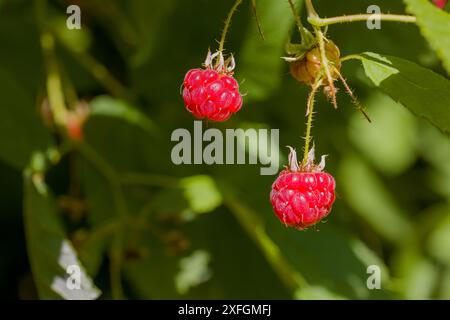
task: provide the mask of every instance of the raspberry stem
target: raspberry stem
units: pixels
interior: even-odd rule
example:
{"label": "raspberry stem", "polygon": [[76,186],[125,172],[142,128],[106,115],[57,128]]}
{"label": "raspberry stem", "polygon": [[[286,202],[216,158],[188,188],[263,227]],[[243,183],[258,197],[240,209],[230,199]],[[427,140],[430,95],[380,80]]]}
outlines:
{"label": "raspberry stem", "polygon": [[242,0],[236,0],[234,4],[230,10],[227,17],[225,21],[224,29],[223,29],[221,37],[219,44],[219,52],[222,52],[224,48],[224,45],[226,37],[229,27],[230,26],[232,17],[238,6],[241,4]]}
{"label": "raspberry stem", "polygon": [[[327,26],[333,24],[342,23],[346,23],[360,21],[366,21],[369,19],[373,18],[375,14],[362,14],[346,15],[327,18],[321,18],[316,11],[313,5],[311,0],[305,0],[308,13],[308,22],[312,25],[318,27],[322,27]],[[406,15],[388,14],[377,14],[375,16],[381,20],[386,21],[390,21],[408,23],[416,23],[417,20],[415,16]]]}
{"label": "raspberry stem", "polygon": [[296,10],[295,5],[293,2],[293,0],[288,0],[297,28],[301,37],[301,42],[303,43],[307,38],[307,34],[306,36],[305,30],[301,21],[301,19]]}
{"label": "raspberry stem", "polygon": [[313,111],[315,99],[315,94],[322,83],[319,76],[318,78],[313,86],[308,98],[307,107],[307,114],[308,116],[306,126],[305,143],[304,150],[304,154],[302,162],[302,167],[305,167],[308,161],[309,145],[310,145],[311,137],[311,132],[313,117]]}
{"label": "raspberry stem", "polygon": [[[327,80],[327,84],[332,90],[332,92],[336,92],[330,70],[329,66],[329,62],[326,54],[325,43],[324,39],[326,39],[319,27],[314,27],[314,28],[316,35],[317,40],[318,40],[321,57],[321,65],[325,73]],[[335,109],[337,108],[336,96],[334,93],[331,98],[332,98],[332,102]]]}
{"label": "raspberry stem", "polygon": [[311,17],[318,17],[318,15],[311,1],[312,0],[306,0],[306,7],[308,12],[308,16]]}
{"label": "raspberry stem", "polygon": [[308,22],[313,25],[321,27],[331,25],[331,24],[346,23],[361,21],[366,21],[373,18],[375,16],[384,21],[390,21],[408,23],[416,23],[416,17],[407,15],[385,14],[377,14],[379,15],[371,14],[355,14],[353,15],[346,15],[327,18],[321,18],[318,16],[308,16]]}

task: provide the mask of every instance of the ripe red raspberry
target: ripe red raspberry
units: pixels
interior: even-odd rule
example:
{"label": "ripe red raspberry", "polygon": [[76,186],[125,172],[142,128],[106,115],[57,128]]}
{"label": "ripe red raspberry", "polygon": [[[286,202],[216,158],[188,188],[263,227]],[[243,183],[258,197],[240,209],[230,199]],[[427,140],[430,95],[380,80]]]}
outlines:
{"label": "ripe red raspberry", "polygon": [[[207,58],[204,64],[206,69],[192,69],[188,71],[184,79],[183,86],[183,97],[186,109],[199,119],[207,119],[219,122],[227,120],[233,114],[240,110],[243,101],[239,90],[239,86],[236,80],[232,77],[234,66],[234,59],[232,56],[224,62],[222,53],[218,52],[212,55],[209,51]],[[217,57],[218,61],[213,67],[213,60]]]}
{"label": "ripe red raspberry", "polygon": [[438,7],[442,9],[444,9],[448,1],[449,0],[433,0],[433,3]]}
{"label": "ripe red raspberry", "polygon": [[307,164],[301,168],[298,165],[295,152],[291,147],[291,152],[289,156],[289,167],[282,171],[273,184],[270,196],[270,200],[276,215],[285,225],[302,230],[317,223],[330,213],[335,197],[335,179],[329,174],[322,171],[325,165],[324,155],[319,165],[313,165],[314,155],[314,147],[310,152]]}

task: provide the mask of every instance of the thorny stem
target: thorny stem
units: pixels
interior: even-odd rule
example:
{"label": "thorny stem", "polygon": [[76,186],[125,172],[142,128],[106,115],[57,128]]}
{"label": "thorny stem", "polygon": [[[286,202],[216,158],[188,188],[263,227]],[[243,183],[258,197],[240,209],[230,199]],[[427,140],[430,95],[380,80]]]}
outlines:
{"label": "thorny stem", "polygon": [[302,43],[306,38],[308,36],[306,36],[304,28],[299,15],[298,14],[294,4],[293,0],[288,0],[293,16],[298,30],[301,37]]}
{"label": "thorny stem", "polygon": [[334,71],[337,73],[347,92],[350,96],[354,105],[356,106],[357,110],[361,112],[368,122],[371,123],[371,119],[370,118],[366,112],[364,108],[360,103],[356,97],[353,92],[348,85],[345,79],[342,75],[337,68],[333,67]]}
{"label": "thorny stem", "polygon": [[345,23],[360,21],[367,21],[368,19],[372,19],[377,18],[384,21],[390,21],[408,23],[416,23],[416,17],[414,16],[403,15],[389,14],[356,14],[354,15],[347,15],[339,16],[328,18],[321,18],[318,16],[309,16],[307,21],[311,24],[315,26],[327,26],[332,24]]}
{"label": "thorny stem", "polygon": [[308,157],[310,141],[311,141],[311,131],[313,118],[314,108],[315,99],[315,95],[322,82],[320,79],[320,75],[317,80],[316,80],[308,97],[307,108],[307,117],[308,115],[306,126],[305,143],[304,150],[304,154],[302,162],[302,166],[306,165]]}
{"label": "thorny stem", "polygon": [[[332,92],[336,92],[331,74],[329,67],[329,64],[328,59],[326,55],[325,44],[324,40],[325,38],[322,32],[319,27],[314,27],[314,28],[319,45],[321,57],[321,64],[325,72],[325,74],[327,78],[327,85],[331,87]],[[332,101],[334,108],[338,108],[337,107],[336,97],[334,93],[331,98],[332,98]]]}
{"label": "thorny stem", "polygon": [[369,19],[377,18],[384,21],[389,21],[409,23],[416,23],[416,17],[407,15],[385,14],[359,14],[338,16],[329,18],[320,18],[313,5],[311,0],[305,0],[308,13],[308,22],[312,25],[317,27],[321,27],[339,23],[346,23],[358,21],[366,21]]}
{"label": "thorny stem", "polygon": [[238,6],[241,4],[242,0],[236,0],[234,4],[230,10],[227,17],[225,21],[224,29],[223,29],[221,37],[219,44],[219,52],[223,52],[226,37],[231,21],[232,17]]}

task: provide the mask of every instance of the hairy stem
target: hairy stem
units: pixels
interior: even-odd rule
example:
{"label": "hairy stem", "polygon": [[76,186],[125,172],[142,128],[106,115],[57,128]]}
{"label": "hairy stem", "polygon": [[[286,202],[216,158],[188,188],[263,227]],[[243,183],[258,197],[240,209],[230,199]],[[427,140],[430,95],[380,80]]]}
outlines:
{"label": "hairy stem", "polygon": [[225,21],[224,29],[223,29],[221,37],[219,44],[219,51],[221,52],[223,51],[225,42],[226,36],[228,32],[229,26],[230,26],[232,17],[238,6],[241,4],[242,0],[236,0],[234,4],[230,10],[227,17]]}
{"label": "hairy stem", "polygon": [[312,89],[308,97],[307,106],[307,117],[308,115],[306,126],[305,143],[304,150],[304,154],[302,162],[303,165],[307,165],[306,164],[308,158],[309,148],[311,140],[311,131],[313,118],[314,108],[315,99],[315,95],[318,89],[321,85],[321,81],[320,78],[322,77],[318,77],[318,78],[312,87]]}
{"label": "hairy stem", "polygon": [[[329,62],[326,54],[325,43],[325,37],[319,27],[314,27],[314,28],[316,35],[317,40],[318,40],[321,57],[321,65],[326,76],[327,80],[326,86],[327,85],[331,88],[332,92],[336,92],[334,85],[334,83],[329,66]],[[334,108],[337,108],[336,96],[334,93],[331,98],[332,98],[332,101]]]}
{"label": "hairy stem", "polygon": [[308,22],[313,25],[319,27],[331,25],[331,24],[346,23],[358,21],[366,21],[370,19],[378,18],[383,21],[389,21],[409,23],[416,23],[416,17],[414,16],[403,15],[389,14],[357,14],[353,15],[346,15],[328,18],[321,18],[318,16],[308,16]]}

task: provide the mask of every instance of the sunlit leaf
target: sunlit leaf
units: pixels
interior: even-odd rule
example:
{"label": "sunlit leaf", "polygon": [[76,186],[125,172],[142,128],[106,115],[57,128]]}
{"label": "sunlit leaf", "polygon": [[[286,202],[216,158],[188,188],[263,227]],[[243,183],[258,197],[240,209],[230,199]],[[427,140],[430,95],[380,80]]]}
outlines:
{"label": "sunlit leaf", "polygon": [[378,54],[369,52],[364,54],[370,59],[366,60],[362,60],[367,76],[371,79],[376,86],[379,86],[383,81],[387,79],[391,76],[399,73],[401,71],[390,65],[392,64],[390,60]]}
{"label": "sunlit leaf", "polygon": [[98,96],[90,102],[91,112],[91,116],[98,116],[113,117],[121,119],[133,125],[135,125],[141,128],[149,133],[155,133],[155,127],[152,121],[146,116],[137,109],[126,102],[125,101],[108,96]]}
{"label": "sunlit leaf", "polygon": [[442,60],[447,71],[450,75],[450,14],[434,5],[429,0],[405,0],[407,7],[407,11],[413,14],[417,17],[417,23],[422,33]]}
{"label": "sunlit leaf", "polygon": [[395,101],[399,102],[415,114],[425,118],[444,132],[450,132],[450,114],[447,109],[450,104],[450,81],[428,69],[422,67],[411,62],[396,57],[386,56],[382,56],[369,52],[359,56],[363,64],[366,74],[373,82],[378,87]]}
{"label": "sunlit leaf", "polygon": [[199,213],[204,213],[209,212],[220,206],[222,202],[222,198],[221,194],[217,188],[214,181],[211,177],[204,175],[195,176],[184,178],[181,182],[182,188],[183,186],[185,196],[189,203],[190,207],[194,212]]}

